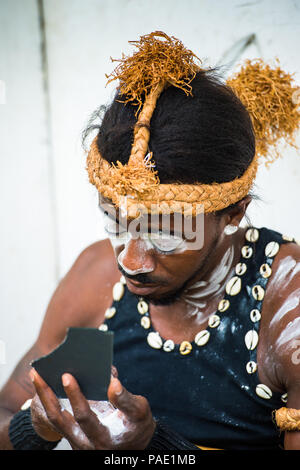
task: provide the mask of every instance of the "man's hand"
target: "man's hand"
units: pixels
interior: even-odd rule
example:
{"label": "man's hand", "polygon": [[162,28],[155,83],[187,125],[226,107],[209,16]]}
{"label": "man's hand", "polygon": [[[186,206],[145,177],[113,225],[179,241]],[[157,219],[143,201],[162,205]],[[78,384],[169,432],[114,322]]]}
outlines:
{"label": "man's hand", "polygon": [[64,388],[72,409],[72,413],[62,408],[54,393],[34,369],[30,374],[38,396],[34,398],[31,407],[33,425],[37,433],[46,440],[57,440],[63,436],[69,441],[73,449],[96,450],[127,450],[134,449],[138,450],[145,449],[152,438],[155,428],[155,424],[148,401],[144,397],[131,394],[123,387],[118,379],[113,374],[108,390],[108,398],[113,407],[109,403],[101,402],[88,402],[82,393],[75,378],[69,374],[63,374],[62,381]]}

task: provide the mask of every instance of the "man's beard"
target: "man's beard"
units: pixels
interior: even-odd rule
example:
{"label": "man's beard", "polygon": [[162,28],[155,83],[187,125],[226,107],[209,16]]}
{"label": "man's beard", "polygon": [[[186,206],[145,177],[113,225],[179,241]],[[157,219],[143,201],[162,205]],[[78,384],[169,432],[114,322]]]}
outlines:
{"label": "man's beard", "polygon": [[[203,269],[203,267],[211,256],[215,248],[217,242],[218,236],[216,236],[213,242],[209,251],[201,264],[193,274],[180,286],[172,291],[162,294],[159,298],[149,295],[143,295],[143,299],[149,303],[158,306],[168,306],[173,304],[179,300],[182,296],[188,285]],[[147,274],[139,274],[132,276],[128,275],[122,268],[118,263],[118,268],[122,274],[126,277],[134,279],[138,282],[151,284],[151,279],[150,281]],[[139,300],[141,296],[136,294],[132,294]]]}
{"label": "man's beard", "polygon": [[[174,303],[180,299],[182,295],[185,290],[187,285],[190,280],[190,277],[183,285],[176,289],[165,294],[162,294],[160,298],[156,298],[150,295],[146,296],[148,295],[143,296],[143,299],[149,303],[159,306],[166,306],[174,304]],[[140,297],[136,295],[137,299],[138,298]]]}

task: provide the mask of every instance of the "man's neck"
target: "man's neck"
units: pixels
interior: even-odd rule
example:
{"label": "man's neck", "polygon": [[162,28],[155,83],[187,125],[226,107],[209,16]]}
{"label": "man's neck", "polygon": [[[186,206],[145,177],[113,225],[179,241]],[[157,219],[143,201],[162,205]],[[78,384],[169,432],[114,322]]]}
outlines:
{"label": "man's neck", "polygon": [[191,322],[191,319],[198,324],[205,322],[211,313],[215,311],[220,300],[224,297],[225,287],[228,280],[232,277],[235,265],[239,262],[240,256],[240,250],[244,243],[244,237],[245,229],[241,228],[237,233],[230,237],[225,235],[219,239],[217,244],[207,256],[207,263],[203,262],[203,269],[199,270],[188,283],[178,299],[173,303],[169,305],[156,305],[151,307],[151,312],[156,319],[162,318],[178,322],[182,324]]}

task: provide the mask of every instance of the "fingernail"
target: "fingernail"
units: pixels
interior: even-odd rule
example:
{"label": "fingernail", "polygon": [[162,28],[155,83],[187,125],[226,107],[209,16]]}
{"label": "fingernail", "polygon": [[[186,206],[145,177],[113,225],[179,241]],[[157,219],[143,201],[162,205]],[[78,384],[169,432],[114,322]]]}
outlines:
{"label": "fingernail", "polygon": [[30,378],[33,383],[35,380],[35,373],[34,369],[31,369],[29,373]]}
{"label": "fingernail", "polygon": [[114,378],[115,384],[115,394],[117,395],[121,395],[122,391],[123,391],[123,387],[118,379]]}
{"label": "fingernail", "polygon": [[63,375],[62,378],[62,382],[64,387],[65,387],[69,386],[70,382],[70,380],[68,376],[69,375]]}

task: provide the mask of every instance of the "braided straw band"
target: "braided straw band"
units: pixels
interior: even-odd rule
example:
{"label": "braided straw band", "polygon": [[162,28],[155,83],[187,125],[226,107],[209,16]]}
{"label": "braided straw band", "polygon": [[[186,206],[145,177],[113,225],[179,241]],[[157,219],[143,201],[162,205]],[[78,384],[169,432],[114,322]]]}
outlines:
{"label": "braided straw band", "polygon": [[275,411],[275,417],[276,423],[278,427],[281,431],[300,431],[300,410],[289,408],[287,408],[283,407]]}
{"label": "braided straw band", "polygon": [[127,216],[133,219],[144,213],[170,214],[176,212],[182,212],[186,215],[195,216],[200,213],[209,213],[223,209],[240,200],[248,194],[256,175],[258,166],[258,158],[257,154],[243,175],[230,182],[206,184],[160,184],[153,171],[147,168],[147,163],[144,163],[144,167],[136,168],[141,178],[131,178],[129,165],[122,165],[119,161],[117,166],[109,164],[106,160],[102,158],[97,145],[97,137],[92,143],[87,159],[87,168],[90,182],[95,185],[100,194],[109,199],[120,209],[126,201]]}

